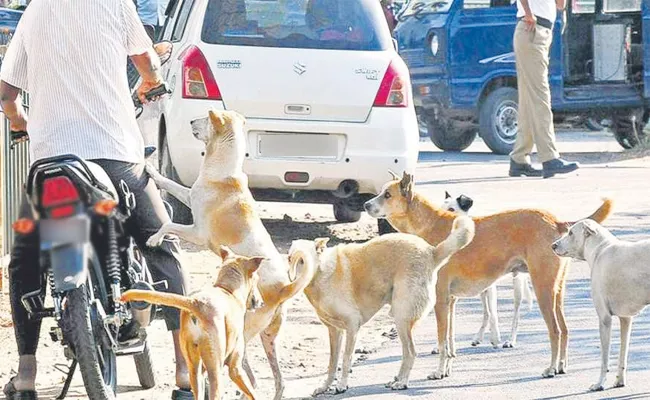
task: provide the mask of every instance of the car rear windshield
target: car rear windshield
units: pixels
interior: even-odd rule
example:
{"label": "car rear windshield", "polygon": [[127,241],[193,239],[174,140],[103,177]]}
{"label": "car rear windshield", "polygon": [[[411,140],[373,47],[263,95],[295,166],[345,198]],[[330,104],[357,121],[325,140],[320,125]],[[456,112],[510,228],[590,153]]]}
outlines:
{"label": "car rear windshield", "polygon": [[229,45],[269,47],[375,51],[388,49],[391,45],[391,37],[378,0],[211,0],[207,6],[202,32],[202,40],[207,43]]}

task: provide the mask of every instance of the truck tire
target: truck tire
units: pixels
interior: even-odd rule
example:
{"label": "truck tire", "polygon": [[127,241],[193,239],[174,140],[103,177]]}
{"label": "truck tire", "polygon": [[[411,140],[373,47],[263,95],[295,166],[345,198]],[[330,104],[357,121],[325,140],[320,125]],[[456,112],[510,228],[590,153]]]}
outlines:
{"label": "truck tire", "polygon": [[155,374],[153,368],[153,362],[151,356],[150,349],[150,345],[147,340],[143,352],[139,354],[134,355],[134,359],[137,373],[141,387],[144,389],[150,389],[156,386],[156,379]]}
{"label": "truck tire", "polygon": [[427,124],[429,136],[434,145],[444,151],[451,152],[459,152],[464,150],[470,146],[474,141],[477,135],[476,130],[472,128],[458,129],[454,129],[452,122],[430,122]]}
{"label": "truck tire", "polygon": [[[170,204],[173,210],[173,222],[185,225],[190,225],[193,223],[193,219],[191,211],[187,206],[170,194],[164,193],[162,198]],[[165,136],[162,141],[159,156],[159,170],[162,175],[176,182],[180,182],[180,180],[173,165],[170,155],[168,142]]]}
{"label": "truck tire", "polygon": [[640,110],[634,110],[616,113],[613,115],[611,129],[617,142],[625,149],[631,149],[639,145],[645,138],[644,128],[648,121],[649,114],[648,111],[643,112]]}
{"label": "truck tire", "polygon": [[361,216],[361,212],[352,210],[344,201],[338,201],[333,204],[333,211],[336,221],[349,223],[350,222],[356,222],[360,220]]}
{"label": "truck tire", "polygon": [[501,87],[489,94],[483,101],[480,106],[479,115],[479,133],[485,143],[493,153],[501,155],[507,155],[512,151],[518,130],[518,94],[516,89],[511,87]]}

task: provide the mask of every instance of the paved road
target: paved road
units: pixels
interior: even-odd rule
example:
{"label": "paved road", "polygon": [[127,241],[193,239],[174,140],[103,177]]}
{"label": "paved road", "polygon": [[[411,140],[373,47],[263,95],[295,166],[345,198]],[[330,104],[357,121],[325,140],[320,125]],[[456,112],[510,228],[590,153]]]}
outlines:
{"label": "paved road", "polygon": [[[628,387],[588,395],[585,390],[597,379],[599,372],[599,340],[596,314],[590,298],[589,270],[586,263],[574,261],[571,266],[565,307],[570,331],[570,361],[569,374],[551,379],[541,379],[541,372],[549,364],[550,354],[547,332],[536,303],[520,322],[519,345],[514,349],[493,349],[489,346],[471,348],[470,343],[482,317],[479,299],[460,300],[458,309],[457,328],[458,357],[455,362],[453,376],[443,381],[429,381],[425,379],[437,362],[437,356],[428,355],[434,343],[435,322],[431,316],[416,329],[418,358],[412,373],[410,389],[396,394],[382,386],[396,374],[399,367],[401,348],[398,341],[393,341],[353,370],[350,390],[338,398],[380,399],[412,397],[426,399],[558,399],[565,398],[594,399],[598,398],[639,399],[650,398],[650,312],[646,312],[634,321],[630,354]],[[465,193],[474,199],[473,213],[479,215],[519,207],[538,207],[550,210],[562,219],[571,220],[586,216],[598,207],[602,196],[615,198],[615,212],[605,225],[623,238],[632,240],[648,237],[650,233],[650,162],[623,152],[610,135],[571,133],[560,134],[560,149],[567,158],[580,160],[584,165],[577,174],[545,180],[533,178],[507,178],[508,158],[491,155],[479,140],[468,151],[458,154],[441,153],[428,144],[423,143],[417,175],[417,190],[442,201],[445,189],[454,194]],[[499,287],[499,316],[503,339],[508,339],[512,313],[511,281],[505,279]],[[308,395],[322,380],[321,376],[289,382],[289,395],[298,398]],[[614,326],[611,370],[608,385],[614,382],[619,339],[617,320]]]}

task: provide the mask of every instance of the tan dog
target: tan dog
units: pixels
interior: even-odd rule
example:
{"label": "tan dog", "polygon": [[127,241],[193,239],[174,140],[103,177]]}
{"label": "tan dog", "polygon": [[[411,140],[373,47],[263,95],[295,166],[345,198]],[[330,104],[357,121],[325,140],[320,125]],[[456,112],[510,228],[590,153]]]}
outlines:
{"label": "tan dog", "polygon": [[[159,187],[172,195],[191,208],[195,224],[189,226],[170,223],[163,225],[159,231],[149,239],[148,244],[152,246],[160,245],[165,234],[175,234],[186,240],[214,250],[225,244],[238,254],[246,256],[264,256],[268,260],[262,263],[259,272],[259,288],[265,306],[246,315],[245,332],[246,341],[259,334],[274,376],[276,392],[275,400],[281,399],[284,385],[279,365],[275,341],[285,317],[284,302],[303,290],[311,278],[311,271],[304,270],[293,283],[289,281],[288,264],[278,251],[257,212],[257,206],[248,187],[248,180],[243,170],[246,147],[244,128],[245,118],[234,111],[210,111],[209,116],[192,122],[193,135],[206,144],[206,150],[199,176],[190,190],[162,176],[150,165],[146,169]],[[254,386],[256,381],[245,358],[244,367]]]}
{"label": "tan dog", "polygon": [[386,304],[390,304],[403,350],[403,359],[398,375],[385,386],[395,390],[406,389],[416,354],[413,339],[413,328],[421,318],[429,313],[435,300],[434,288],[438,271],[452,255],[470,243],[474,235],[474,224],[471,218],[460,216],[451,224],[446,239],[434,247],[417,236],[399,233],[386,235],[371,240],[363,244],[340,245],[333,248],[326,248],[327,238],[314,241],[298,240],[293,242],[288,255],[294,267],[298,261],[314,265],[306,268],[315,272],[311,282],[305,289],[305,293],[321,320],[329,328],[330,346],[330,360],[327,379],[313,394],[317,395],[326,392],[335,379],[343,330],[347,333],[342,368],[342,377],[335,389],[338,394],[348,389],[348,377],[358,330]]}
{"label": "tan dog", "polygon": [[203,366],[207,372],[209,384],[209,395],[211,400],[221,399],[222,386],[220,381],[224,364],[228,366],[230,377],[248,398],[255,399],[255,395],[249,379],[241,371],[245,345],[244,336],[244,317],[247,309],[254,300],[255,288],[258,280],[257,271],[264,258],[260,257],[251,258],[234,255],[229,249],[222,247],[219,254],[224,260],[213,288],[196,292],[187,297],[180,295],[153,291],[129,290],[123,294],[122,301],[140,301],[177,308],[181,310],[180,323],[180,337],[182,352],[189,369],[191,387],[195,399],[204,399],[200,384]]}
{"label": "tan dog", "polygon": [[[472,243],[452,257],[440,271],[436,288],[437,296],[435,310],[437,321],[440,362],[438,370],[428,377],[432,379],[441,379],[451,373],[451,358],[455,356],[454,329],[454,314],[457,298],[477,296],[501,277],[523,266],[527,267],[540,308],[548,329],[552,352],[550,366],[542,373],[545,378],[565,373],[567,366],[568,332],[563,309],[566,275],[570,259],[558,257],[551,249],[551,244],[567,230],[571,223],[558,221],[552,214],[541,210],[520,209],[472,219],[476,225],[476,234]],[[405,173],[401,180],[397,177],[391,182],[387,183],[380,194],[366,203],[365,207],[369,214],[377,218],[384,217],[399,231],[418,235],[435,245],[443,240],[456,215],[436,207],[423,196],[414,192],[413,176]],[[611,213],[612,202],[606,199],[602,206],[588,218],[601,222]]]}

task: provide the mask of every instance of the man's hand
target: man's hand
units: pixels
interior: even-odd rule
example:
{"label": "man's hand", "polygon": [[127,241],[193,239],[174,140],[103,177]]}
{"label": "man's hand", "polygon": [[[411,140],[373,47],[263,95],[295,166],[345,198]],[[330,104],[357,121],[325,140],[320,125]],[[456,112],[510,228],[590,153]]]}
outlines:
{"label": "man's hand", "polygon": [[[159,86],[163,83],[162,79],[157,81],[143,81],[137,89],[137,93],[138,97],[143,104],[147,104],[150,100],[146,98],[146,93]],[[150,101],[156,101],[159,97],[158,95]]]}
{"label": "man's hand", "polygon": [[10,130],[14,132],[18,132],[27,131],[27,119],[25,114],[23,113],[18,113],[17,115],[10,119]]}
{"label": "man's hand", "polygon": [[530,32],[534,30],[536,26],[537,20],[535,15],[531,13],[527,13],[523,18],[522,20],[526,25],[526,30]]}

